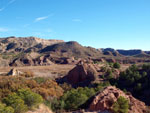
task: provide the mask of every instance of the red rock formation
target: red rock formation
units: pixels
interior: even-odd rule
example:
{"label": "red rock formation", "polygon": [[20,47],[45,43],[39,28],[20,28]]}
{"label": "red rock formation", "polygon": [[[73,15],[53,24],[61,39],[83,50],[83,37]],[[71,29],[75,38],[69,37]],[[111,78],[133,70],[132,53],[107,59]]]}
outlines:
{"label": "red rock formation", "polygon": [[92,111],[97,111],[101,110],[102,111],[109,110],[111,111],[112,106],[115,101],[117,101],[117,99],[121,96],[122,96],[129,100],[129,107],[130,105],[129,113],[145,113],[145,111],[146,107],[144,103],[136,99],[131,95],[127,95],[122,91],[120,89],[110,86],[108,87],[106,87],[103,91],[96,95],[89,107],[89,110]]}
{"label": "red rock formation", "polygon": [[95,80],[97,76],[97,72],[92,64],[85,64],[81,62],[80,64],[76,64],[78,65],[70,71],[67,76],[68,83],[69,81],[71,84],[75,84],[89,80],[87,81],[94,81]]}

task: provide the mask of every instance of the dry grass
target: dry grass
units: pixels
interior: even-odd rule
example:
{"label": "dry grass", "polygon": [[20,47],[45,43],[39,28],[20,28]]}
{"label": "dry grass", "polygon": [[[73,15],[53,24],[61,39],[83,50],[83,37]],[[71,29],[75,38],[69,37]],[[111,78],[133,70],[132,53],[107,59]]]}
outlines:
{"label": "dry grass", "polygon": [[55,65],[45,66],[32,66],[16,67],[0,67],[0,73],[5,73],[9,72],[12,68],[15,68],[20,71],[25,72],[33,72],[34,76],[37,77],[49,77],[53,79],[59,77],[63,76],[67,74],[69,70],[70,70],[76,65],[61,65],[53,64]]}

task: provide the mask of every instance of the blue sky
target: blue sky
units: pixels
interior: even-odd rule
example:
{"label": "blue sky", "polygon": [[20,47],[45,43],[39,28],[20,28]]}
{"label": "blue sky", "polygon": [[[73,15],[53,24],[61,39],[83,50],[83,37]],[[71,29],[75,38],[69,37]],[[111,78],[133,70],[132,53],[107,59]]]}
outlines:
{"label": "blue sky", "polygon": [[97,48],[102,48],[111,47],[117,49],[137,49],[150,50],[149,41],[150,43],[150,0],[0,0],[0,37],[15,36],[19,37],[30,36],[34,36],[47,39],[61,39],[67,41],[77,41],[81,44],[85,46],[91,46]]}

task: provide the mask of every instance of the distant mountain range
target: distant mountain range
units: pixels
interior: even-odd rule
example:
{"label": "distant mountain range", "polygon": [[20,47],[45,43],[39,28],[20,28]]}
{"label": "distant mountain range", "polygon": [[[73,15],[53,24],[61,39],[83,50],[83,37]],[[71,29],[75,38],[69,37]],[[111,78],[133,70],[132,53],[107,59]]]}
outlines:
{"label": "distant mountain range", "polygon": [[127,56],[137,56],[141,55],[146,56],[150,56],[150,51],[143,51],[139,49],[127,50],[120,49],[116,50],[112,48],[102,48],[104,49],[100,49],[104,52],[109,52],[116,53],[117,52],[122,55]]}
{"label": "distant mountain range", "polygon": [[76,59],[83,58],[81,59],[90,58],[95,59],[106,58],[117,59],[115,58],[126,59],[126,57],[137,58],[141,58],[145,59],[146,58],[150,59],[150,51],[134,50],[117,50],[110,48],[100,49],[96,49],[91,47],[87,47],[83,46],[77,42],[73,41],[67,42],[62,41],[64,40],[50,40],[42,39],[35,37],[8,37],[4,38],[0,38],[0,62],[1,62],[0,66],[17,66],[36,65],[49,65],[52,63],[61,63],[68,62],[65,60],[74,58]]}

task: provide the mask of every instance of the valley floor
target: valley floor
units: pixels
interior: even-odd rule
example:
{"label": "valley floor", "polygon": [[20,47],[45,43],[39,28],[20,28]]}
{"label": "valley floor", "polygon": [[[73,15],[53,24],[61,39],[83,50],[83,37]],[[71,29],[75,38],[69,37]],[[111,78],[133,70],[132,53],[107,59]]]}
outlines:
{"label": "valley floor", "polygon": [[0,74],[8,73],[10,70],[14,68],[20,71],[25,72],[29,71],[34,72],[32,73],[36,76],[34,77],[49,77],[54,79],[55,78],[63,76],[67,74],[69,70],[70,70],[76,65],[61,65],[63,64],[59,65],[55,64],[54,65],[44,66],[32,66],[16,67],[0,67]]}

